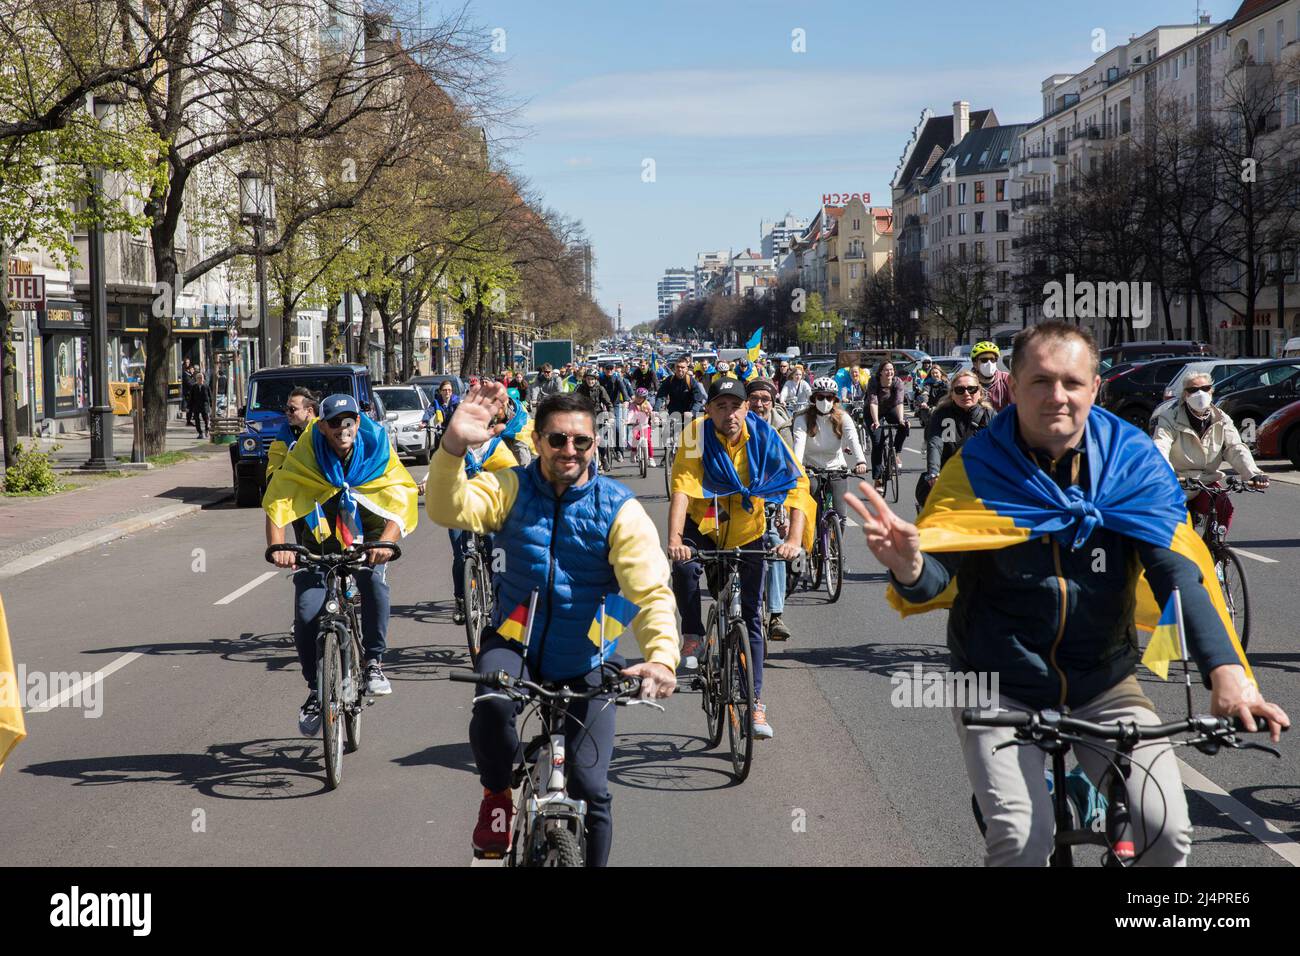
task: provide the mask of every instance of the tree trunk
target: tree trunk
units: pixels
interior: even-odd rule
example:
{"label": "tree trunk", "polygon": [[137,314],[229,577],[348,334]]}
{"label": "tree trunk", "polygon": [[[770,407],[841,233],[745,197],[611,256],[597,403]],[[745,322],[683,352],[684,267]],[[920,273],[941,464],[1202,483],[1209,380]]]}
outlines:
{"label": "tree trunk", "polygon": [[359,296],[362,312],[362,319],[356,361],[363,365],[369,365],[372,318],[376,305],[376,297],[371,293],[363,293]]}
{"label": "tree trunk", "polygon": [[343,352],[339,330],[339,320],[338,311],[341,307],[342,299],[337,298],[330,301],[327,306],[327,316],[324,329],[324,345],[325,361],[331,364],[340,363],[343,359]]}
{"label": "tree trunk", "polygon": [[292,355],[295,350],[297,338],[297,322],[293,312],[297,299],[289,294],[291,286],[289,281],[279,285],[281,308],[281,341],[279,347],[281,352],[280,363],[283,367],[293,364]]}
{"label": "tree trunk", "polygon": [[[1277,329],[1285,331],[1285,274],[1283,270],[1283,250],[1280,243],[1277,250],[1277,268],[1276,272],[1277,282]],[[1285,340],[1283,337],[1283,345]]]}
{"label": "tree trunk", "polygon": [[391,381],[396,360],[396,347],[394,325],[394,317],[388,307],[388,295],[378,302],[379,313],[384,337],[384,362],[381,380],[385,385]]}
{"label": "tree trunk", "polygon": [[[168,399],[170,352],[173,336],[171,313],[175,305],[175,291],[161,293],[168,297],[168,308],[157,310],[151,309],[146,336],[146,357],[142,395],[144,407],[143,424],[144,455],[147,457],[165,452],[167,426],[170,410]],[[156,282],[169,290],[174,290],[177,271],[175,259],[170,252],[174,230],[158,227],[151,230]],[[162,311],[163,315],[154,315],[154,311]]]}
{"label": "tree trunk", "polygon": [[18,436],[17,431],[17,395],[16,356],[11,333],[12,314],[8,308],[6,295],[1,293],[7,290],[9,246],[0,242],[0,420],[3,426],[3,445],[4,465],[6,469],[13,466],[16,460]]}

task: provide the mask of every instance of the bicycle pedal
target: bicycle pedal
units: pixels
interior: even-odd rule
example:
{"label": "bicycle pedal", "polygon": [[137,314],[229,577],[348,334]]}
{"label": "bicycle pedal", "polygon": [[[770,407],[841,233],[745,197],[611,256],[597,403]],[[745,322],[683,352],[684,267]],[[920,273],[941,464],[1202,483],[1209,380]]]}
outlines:
{"label": "bicycle pedal", "polygon": [[484,851],[476,848],[472,850],[474,859],[479,860],[500,860],[504,859],[508,850],[502,851]]}

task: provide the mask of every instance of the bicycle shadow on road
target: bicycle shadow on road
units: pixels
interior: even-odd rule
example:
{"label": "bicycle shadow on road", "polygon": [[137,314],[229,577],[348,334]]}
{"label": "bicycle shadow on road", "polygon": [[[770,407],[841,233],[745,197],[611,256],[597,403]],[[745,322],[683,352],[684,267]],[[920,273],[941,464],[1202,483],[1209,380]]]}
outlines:
{"label": "bicycle shadow on road", "polygon": [[1253,669],[1264,669],[1284,672],[1294,674],[1300,674],[1300,654],[1292,653],[1274,653],[1262,652],[1258,653],[1247,650],[1247,657]]}
{"label": "bicycle shadow on road", "polygon": [[154,656],[216,654],[229,661],[240,663],[256,663],[264,665],[270,673],[298,667],[298,659],[291,632],[284,631],[260,633],[244,632],[237,638],[215,637],[204,641],[176,642],[161,644],[136,644],[113,647],[86,649],[85,654],[120,654],[132,651]]}
{"label": "bicycle shadow on road", "polygon": [[1300,839],[1300,785],[1265,784],[1257,786],[1233,788],[1231,795],[1294,840]]}
{"label": "bicycle shadow on road", "polygon": [[[414,621],[420,624],[444,624],[451,625],[454,602],[450,601],[427,601],[410,604],[390,604],[390,617],[398,617]],[[458,629],[462,625],[455,625]]]}
{"label": "bicycle shadow on road", "polygon": [[617,733],[609,773],[611,781],[630,788],[659,791],[697,792],[724,789],[737,785],[731,772],[731,762],[724,738],[722,747],[708,750],[705,739],[686,735],[654,733]]}
{"label": "bicycle shadow on road", "polygon": [[950,663],[950,652],[943,646],[911,643],[899,644],[865,644],[834,647],[791,647],[788,643],[781,645],[780,656],[773,655],[764,661],[765,668],[778,669],[837,667],[889,676],[898,671],[910,672],[913,665],[921,665],[923,669],[947,670]]}
{"label": "bicycle shadow on road", "polygon": [[458,645],[429,644],[403,647],[389,646],[384,656],[383,667],[389,679],[422,681],[435,680],[446,680],[446,668],[468,666],[470,657],[462,642]]}
{"label": "bicycle shadow on road", "polygon": [[114,784],[173,784],[191,788],[206,796],[222,799],[249,800],[281,800],[314,796],[326,791],[319,741],[291,738],[279,739],[267,738],[238,743],[216,744],[201,754],[150,754],[111,756],[46,762],[25,767],[19,772],[35,775],[68,779],[76,786],[98,786]]}
{"label": "bicycle shadow on road", "polygon": [[474,758],[472,748],[467,740],[453,743],[434,745],[408,755],[393,759],[392,763],[404,768],[409,767],[437,766],[456,771],[463,771],[477,776],[478,771]]}

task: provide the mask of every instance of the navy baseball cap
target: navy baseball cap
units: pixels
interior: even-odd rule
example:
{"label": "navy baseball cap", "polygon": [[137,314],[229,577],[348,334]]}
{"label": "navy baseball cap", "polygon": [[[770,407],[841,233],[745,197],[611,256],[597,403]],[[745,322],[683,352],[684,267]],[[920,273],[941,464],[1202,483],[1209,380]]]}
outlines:
{"label": "navy baseball cap", "polygon": [[342,415],[349,414],[360,417],[360,409],[356,400],[352,395],[341,393],[336,393],[325,398],[321,405],[320,414],[321,419],[329,420]]}
{"label": "navy baseball cap", "polygon": [[719,397],[730,396],[745,402],[747,396],[744,383],[732,378],[719,378],[712,383],[709,389],[707,400],[710,402]]}

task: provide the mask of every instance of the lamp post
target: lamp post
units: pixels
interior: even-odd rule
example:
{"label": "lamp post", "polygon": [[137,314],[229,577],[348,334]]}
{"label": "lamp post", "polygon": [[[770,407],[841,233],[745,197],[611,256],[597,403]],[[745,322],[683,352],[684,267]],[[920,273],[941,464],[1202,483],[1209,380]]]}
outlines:
{"label": "lamp post", "polygon": [[[108,336],[106,310],[105,250],[103,230],[100,220],[104,173],[102,166],[96,165],[90,171],[91,184],[89,201],[93,219],[88,230],[88,247],[91,320],[91,388],[92,405],[90,410],[91,456],[83,465],[83,469],[101,471],[116,467],[112,437],[112,411],[109,401]],[[104,97],[96,98],[92,96],[89,105],[97,123],[102,123],[114,102]]]}
{"label": "lamp post", "polygon": [[254,171],[246,170],[238,174],[240,213],[240,223],[253,226],[259,303],[258,367],[270,367],[269,329],[267,315],[267,299],[264,255],[262,250],[266,227],[275,221],[275,184]]}
{"label": "lamp post", "polygon": [[994,303],[994,299],[992,295],[987,293],[981,297],[981,305],[983,309],[985,318],[985,331],[987,335],[992,336],[992,314]]}

